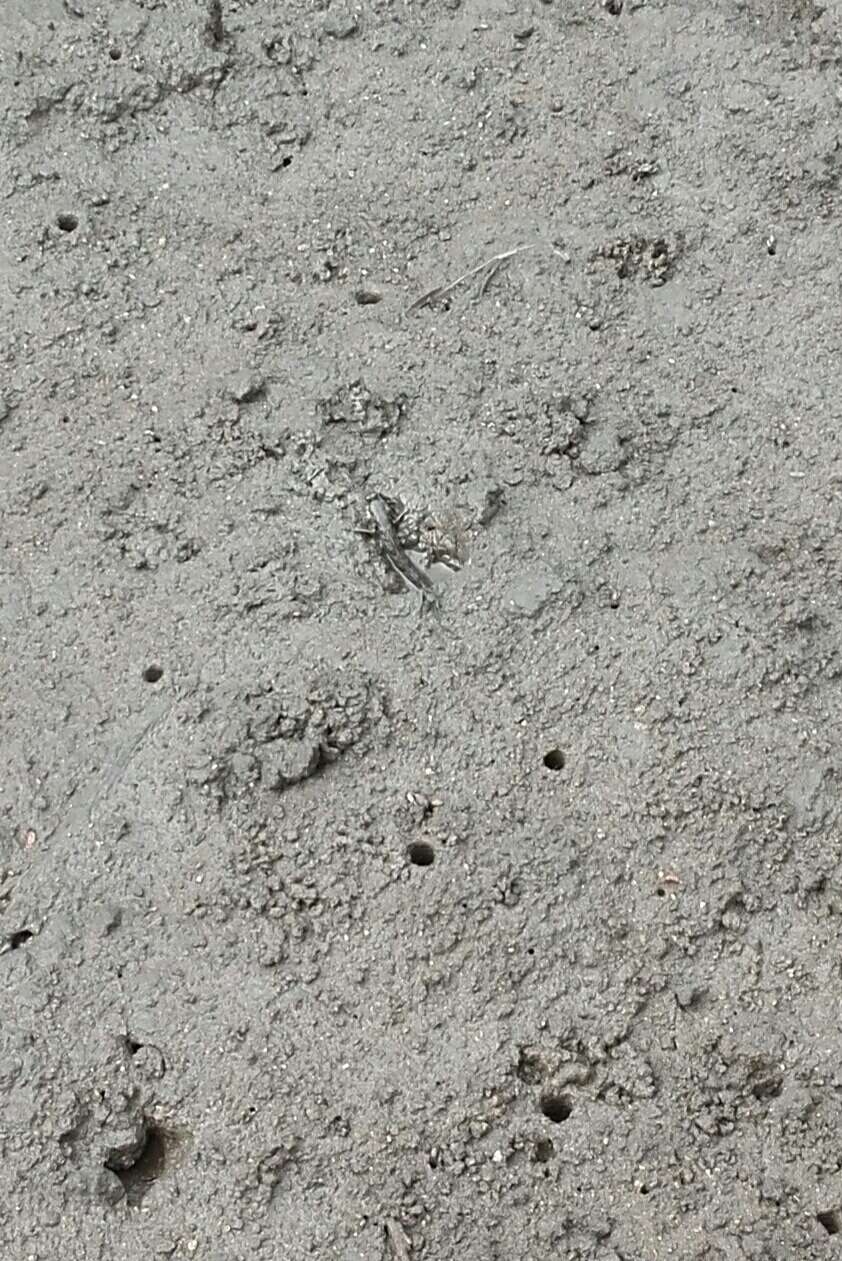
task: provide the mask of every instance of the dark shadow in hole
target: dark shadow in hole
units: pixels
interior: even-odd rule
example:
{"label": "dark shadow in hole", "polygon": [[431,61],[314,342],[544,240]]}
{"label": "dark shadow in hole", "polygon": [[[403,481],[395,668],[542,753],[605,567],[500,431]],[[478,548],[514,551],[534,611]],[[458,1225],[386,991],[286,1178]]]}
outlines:
{"label": "dark shadow in hole", "polygon": [[842,1229],[842,1212],[836,1209],[825,1210],[816,1214],[817,1220],[829,1235],[834,1235],[839,1234]]}
{"label": "dark shadow in hole", "polygon": [[120,49],[113,46],[109,51],[109,56],[112,61],[118,61],[122,58],[122,53]]}
{"label": "dark shadow in hole", "polygon": [[656,895],[661,898],[665,896],[666,890],[662,886],[658,886],[655,891]]}
{"label": "dark shadow in hole", "polygon": [[66,213],[62,213],[57,216],[56,224],[61,231],[69,233],[75,231],[78,226],[78,218],[74,215]]}
{"label": "dark shadow in hole", "polygon": [[563,769],[565,762],[565,758],[563,752],[557,748],[552,748],[545,753],[543,759],[543,764],[548,770],[557,771]]}
{"label": "dark shadow in hole", "polygon": [[125,1040],[125,1044],[128,1051],[131,1056],[134,1056],[138,1051],[142,1049],[143,1044],[127,1036]]}
{"label": "dark shadow in hole", "polygon": [[174,1136],[155,1124],[150,1122],[147,1129],[146,1140],[136,1161],[128,1168],[117,1168],[113,1170],[124,1187],[127,1203],[131,1206],[138,1205],[156,1180],[166,1172]]}
{"label": "dark shadow in hole", "polygon": [[752,1093],[755,1099],[762,1100],[776,1098],[781,1095],[783,1080],[781,1076],[776,1075],[753,1084]]}
{"label": "dark shadow in hole", "polygon": [[535,1146],[533,1159],[537,1163],[546,1163],[551,1159],[555,1152],[555,1147],[551,1139],[545,1138],[539,1140]]}
{"label": "dark shadow in hole", "polygon": [[9,949],[16,950],[28,943],[34,935],[32,931],[27,929],[23,929],[10,934],[7,940]]}
{"label": "dark shadow in hole", "polygon": [[421,841],[411,843],[408,847],[407,852],[410,862],[414,865],[424,867],[430,866],[434,863],[435,857],[435,852],[433,848],[429,843]]}
{"label": "dark shadow in hole", "polygon": [[568,1095],[544,1095],[541,1100],[541,1110],[548,1119],[555,1124],[562,1123],[570,1117],[573,1109],[573,1103]]}
{"label": "dark shadow in hole", "polygon": [[150,665],[144,670],[143,677],[144,681],[151,684],[158,683],[163,676],[163,669],[157,665]]}

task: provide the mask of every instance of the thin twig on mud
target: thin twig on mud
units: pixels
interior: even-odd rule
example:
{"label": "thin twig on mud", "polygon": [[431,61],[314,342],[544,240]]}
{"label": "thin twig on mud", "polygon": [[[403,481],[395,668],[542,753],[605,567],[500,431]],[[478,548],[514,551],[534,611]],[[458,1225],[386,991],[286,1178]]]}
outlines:
{"label": "thin twig on mud", "polygon": [[502,252],[487,259],[464,273],[448,284],[436,287],[428,291],[410,305],[407,313],[411,313],[452,292],[461,285],[486,271],[479,297],[483,294],[502,265],[517,255],[530,249],[534,248],[534,244],[527,244]]}
{"label": "thin twig on mud", "polygon": [[385,1228],[386,1235],[396,1261],[410,1261],[410,1243],[405,1232],[399,1222],[394,1219],[386,1219]]}

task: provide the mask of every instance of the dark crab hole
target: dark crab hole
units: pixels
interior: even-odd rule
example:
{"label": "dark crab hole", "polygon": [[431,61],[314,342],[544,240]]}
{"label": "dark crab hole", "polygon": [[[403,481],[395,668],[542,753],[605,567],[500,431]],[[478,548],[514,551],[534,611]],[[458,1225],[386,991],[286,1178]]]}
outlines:
{"label": "dark crab hole", "polygon": [[549,1094],[542,1097],[541,1102],[541,1110],[545,1117],[555,1124],[561,1123],[567,1120],[571,1115],[573,1108],[572,1100],[566,1095]]}
{"label": "dark crab hole", "polygon": [[131,1205],[139,1204],[151,1187],[166,1171],[175,1137],[155,1123],[149,1123],[147,1129],[145,1142],[137,1158],[132,1165],[127,1168],[114,1167],[106,1162],[106,1167],[112,1168],[125,1190],[127,1202]]}
{"label": "dark crab hole", "polygon": [[835,1209],[817,1212],[817,1220],[829,1236],[839,1234],[842,1229],[842,1212]]}

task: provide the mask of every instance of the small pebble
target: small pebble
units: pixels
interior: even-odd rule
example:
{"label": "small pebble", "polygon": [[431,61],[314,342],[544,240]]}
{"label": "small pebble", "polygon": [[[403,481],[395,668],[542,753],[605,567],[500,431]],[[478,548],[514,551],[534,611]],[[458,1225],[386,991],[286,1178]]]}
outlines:
{"label": "small pebble", "polygon": [[357,32],[359,25],[358,18],[347,5],[338,4],[331,7],[324,20],[323,27],[325,34],[337,39],[347,39]]}
{"label": "small pebble", "polygon": [[245,369],[237,372],[229,379],[227,390],[230,397],[237,403],[245,403],[253,401],[262,395],[265,390],[265,380],[258,375]]}

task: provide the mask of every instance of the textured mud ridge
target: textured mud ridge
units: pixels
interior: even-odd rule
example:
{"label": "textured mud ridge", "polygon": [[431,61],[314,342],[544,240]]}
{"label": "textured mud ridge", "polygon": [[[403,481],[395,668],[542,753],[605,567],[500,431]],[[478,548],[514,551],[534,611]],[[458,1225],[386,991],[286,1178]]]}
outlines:
{"label": "textured mud ridge", "polygon": [[0,408],[0,1253],[5,1261],[334,1258],[338,1261],[725,1261],[828,1258],[842,1233],[840,713],[839,217],[842,9],[798,0],[682,4],[645,0],[361,0],[356,4],[258,0],[5,0],[0,17],[3,199]]}

